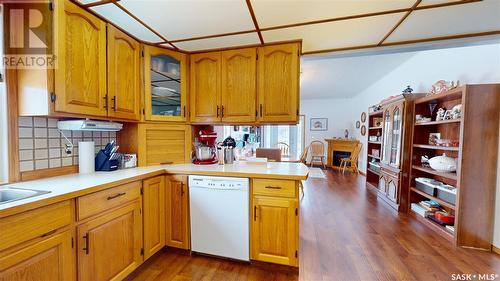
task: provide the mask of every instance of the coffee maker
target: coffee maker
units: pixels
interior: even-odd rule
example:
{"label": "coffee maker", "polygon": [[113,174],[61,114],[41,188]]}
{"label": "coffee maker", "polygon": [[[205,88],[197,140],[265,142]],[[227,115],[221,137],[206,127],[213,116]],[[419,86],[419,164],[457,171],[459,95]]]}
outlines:
{"label": "coffee maker", "polygon": [[199,132],[198,141],[194,144],[195,152],[195,156],[193,162],[195,164],[203,165],[214,164],[218,162],[217,153],[216,141],[217,137],[217,133],[211,130],[200,130]]}

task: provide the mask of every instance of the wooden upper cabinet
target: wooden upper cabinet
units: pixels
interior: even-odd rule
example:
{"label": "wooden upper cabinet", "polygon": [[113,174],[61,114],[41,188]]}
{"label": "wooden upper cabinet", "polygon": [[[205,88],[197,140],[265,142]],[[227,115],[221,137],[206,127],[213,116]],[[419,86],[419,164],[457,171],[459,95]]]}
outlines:
{"label": "wooden upper cabinet", "polygon": [[258,103],[259,109],[258,122],[285,122],[296,123],[298,119],[299,91],[299,74],[300,68],[299,43],[289,43],[291,44],[263,46],[258,49]]}
{"label": "wooden upper cabinet", "polygon": [[108,51],[107,55],[108,65],[108,93],[107,100],[109,116],[123,119],[140,120],[141,74],[141,61],[141,52],[140,43],[119,30],[113,26],[108,24],[108,46],[107,44]]}
{"label": "wooden upper cabinet", "polygon": [[256,48],[248,48],[246,49],[241,49],[225,51],[221,53],[222,62],[221,91],[221,99],[222,103],[221,114],[223,122],[254,122],[256,119],[256,79]]}
{"label": "wooden upper cabinet", "polygon": [[121,280],[133,271],[138,266],[142,263],[141,249],[142,243],[142,216],[140,213],[140,201],[135,202],[86,222],[77,227],[78,238],[77,242],[78,250],[78,281]]}
{"label": "wooden upper cabinet", "polygon": [[55,71],[55,111],[77,114],[100,116],[107,116],[106,99],[106,23],[67,0],[57,0],[56,4],[57,18],[57,64]]}
{"label": "wooden upper cabinet", "polygon": [[195,54],[191,56],[190,79],[190,88],[191,96],[190,101],[191,113],[190,120],[196,123],[219,122],[221,117],[221,97],[220,93],[221,85],[221,52],[210,52],[212,53]]}
{"label": "wooden upper cabinet", "polygon": [[189,249],[189,230],[188,225],[189,221],[188,214],[188,187],[187,176],[181,175],[177,175],[175,176],[167,176],[166,179],[166,231],[166,245],[168,246],[185,249]]}
{"label": "wooden upper cabinet", "polygon": [[70,230],[54,235],[45,239],[40,242],[31,245],[9,254],[0,257],[0,281],[46,280],[57,281],[65,281],[76,280],[74,257],[74,253],[72,247],[72,236]]}
{"label": "wooden upper cabinet", "polygon": [[144,68],[145,110],[145,119],[152,121],[185,121],[187,113],[187,55],[185,54],[162,48],[150,46],[144,46]]}
{"label": "wooden upper cabinet", "polygon": [[165,177],[164,175],[151,178],[143,181],[143,205],[144,213],[143,211],[144,247],[144,259],[148,258],[165,246]]}

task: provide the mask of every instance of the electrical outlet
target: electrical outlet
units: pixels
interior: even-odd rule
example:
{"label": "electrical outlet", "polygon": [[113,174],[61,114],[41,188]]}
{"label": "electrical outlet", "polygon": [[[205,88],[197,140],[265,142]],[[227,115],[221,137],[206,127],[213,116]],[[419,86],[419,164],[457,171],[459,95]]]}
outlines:
{"label": "electrical outlet", "polygon": [[73,152],[73,146],[70,144],[66,143],[65,146],[65,150],[66,156],[72,156]]}

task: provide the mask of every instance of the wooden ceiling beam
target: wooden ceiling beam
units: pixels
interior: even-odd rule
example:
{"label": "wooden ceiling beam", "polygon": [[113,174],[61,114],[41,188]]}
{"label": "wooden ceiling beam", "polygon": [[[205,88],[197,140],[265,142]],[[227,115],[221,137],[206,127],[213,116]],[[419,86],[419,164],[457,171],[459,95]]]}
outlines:
{"label": "wooden ceiling beam", "polygon": [[179,50],[179,48],[173,44],[162,35],[147,24],[139,18],[132,13],[127,9],[117,2],[113,2],[114,6],[115,5],[127,14],[133,18],[145,27],[163,40],[165,41],[163,42],[171,46],[176,50]]}
{"label": "wooden ceiling beam", "polygon": [[172,43],[184,42],[189,41],[207,39],[221,37],[236,35],[246,34],[256,32],[258,31],[254,29],[250,30],[249,30],[233,32],[218,34],[203,36],[188,38],[173,40],[169,41]]}
{"label": "wooden ceiling beam", "polygon": [[302,52],[302,55],[309,55],[327,53],[333,53],[337,52],[358,50],[374,48],[378,48],[394,46],[403,45],[408,45],[422,43],[438,41],[450,40],[467,38],[480,37],[487,36],[500,35],[500,29],[495,31],[461,34],[445,36],[425,38],[418,39],[412,40],[408,40],[393,42],[385,42],[380,45],[376,44],[361,45],[355,46],[328,49],[318,50],[312,51]]}
{"label": "wooden ceiling beam", "polygon": [[263,35],[262,37],[261,31],[258,24],[256,17],[251,4],[251,0],[246,0],[246,3],[250,14],[256,30],[261,44],[264,44]]}
{"label": "wooden ceiling beam", "polygon": [[[389,10],[377,12],[361,14],[345,16],[333,18],[296,23],[269,27],[259,28],[262,32],[266,31],[296,27],[307,25],[319,24],[332,22],[349,20],[370,17],[392,14],[397,13],[403,13],[412,10],[412,6],[411,8],[405,8]],[[461,5],[483,1],[481,0],[461,0],[463,1],[448,2],[437,4],[423,6],[417,7],[413,10],[421,10],[438,8],[450,6]]]}
{"label": "wooden ceiling beam", "polygon": [[410,9],[410,10],[405,13],[405,14],[396,24],[382,39],[378,44],[378,46],[382,45],[385,40],[402,24],[405,20],[415,9],[422,1],[423,0],[417,0]]}
{"label": "wooden ceiling beam", "polygon": [[102,0],[100,1],[94,2],[86,4],[82,4],[83,7],[88,8],[97,6],[102,5],[113,3],[121,0]]}

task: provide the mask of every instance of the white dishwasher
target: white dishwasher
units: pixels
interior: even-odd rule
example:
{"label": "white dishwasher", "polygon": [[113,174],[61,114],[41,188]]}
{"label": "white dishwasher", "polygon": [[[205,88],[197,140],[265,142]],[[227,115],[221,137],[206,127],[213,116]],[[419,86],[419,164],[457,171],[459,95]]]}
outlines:
{"label": "white dishwasher", "polygon": [[207,176],[189,176],[190,226],[191,224],[191,251],[245,261],[249,261],[249,179],[245,178],[217,177]]}

